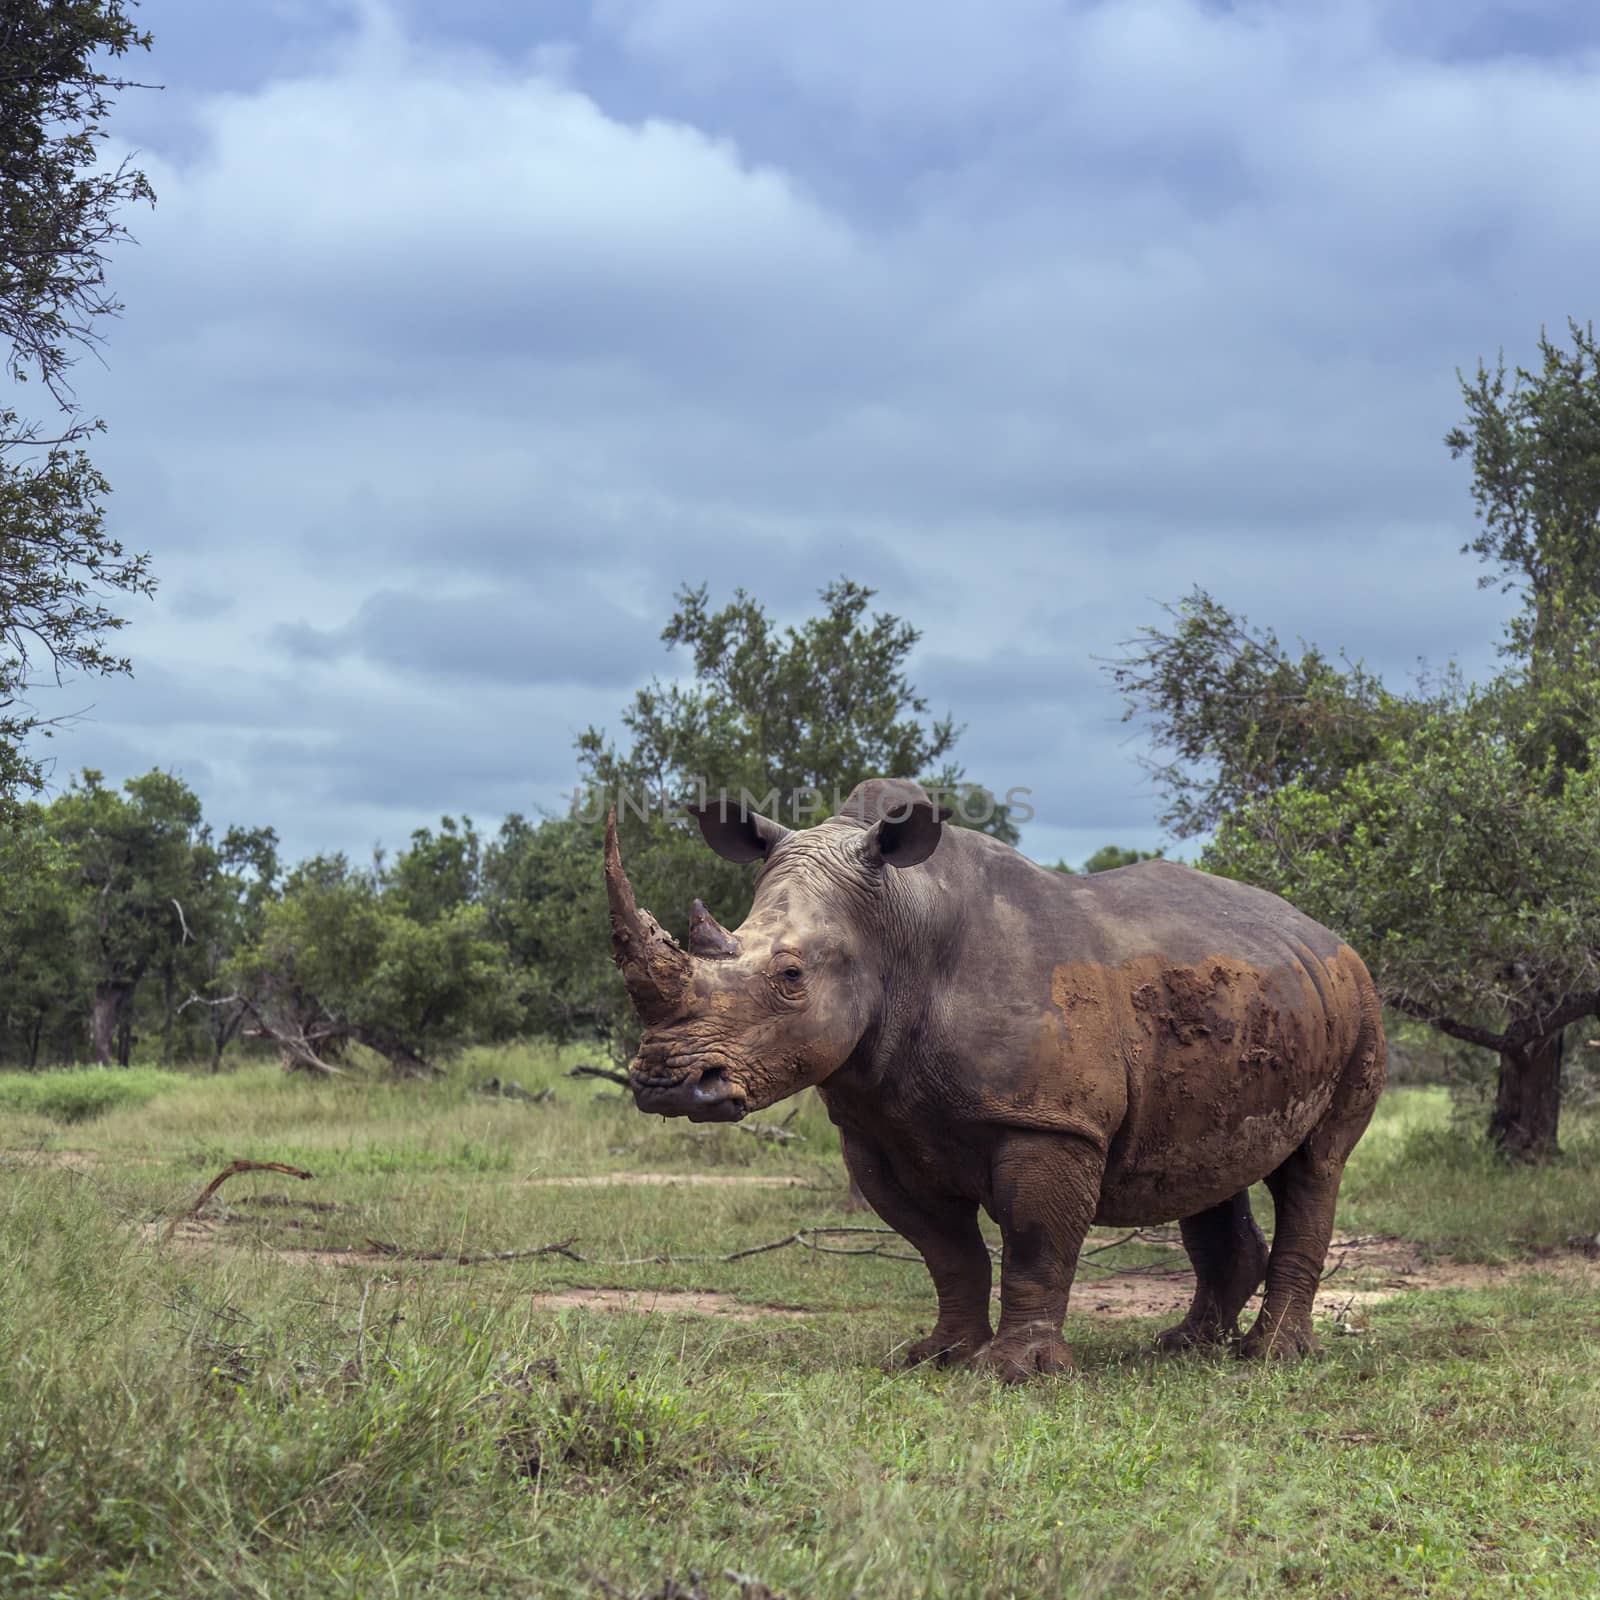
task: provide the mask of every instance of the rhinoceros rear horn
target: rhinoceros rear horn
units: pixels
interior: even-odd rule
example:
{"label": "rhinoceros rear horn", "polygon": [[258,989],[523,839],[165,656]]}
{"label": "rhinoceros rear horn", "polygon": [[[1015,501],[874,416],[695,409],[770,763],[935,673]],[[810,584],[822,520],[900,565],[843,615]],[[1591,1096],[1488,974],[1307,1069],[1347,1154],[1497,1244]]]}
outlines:
{"label": "rhinoceros rear horn", "polygon": [[622,864],[614,809],[607,814],[604,861],[614,957],[635,1008],[646,1026],[665,1021],[677,1013],[691,983],[691,959],[647,912],[637,907],[633,891]]}
{"label": "rhinoceros rear horn", "polygon": [[697,897],[693,902],[689,935],[689,949],[692,956],[715,960],[733,959],[740,954],[740,945],[735,937],[722,927]]}

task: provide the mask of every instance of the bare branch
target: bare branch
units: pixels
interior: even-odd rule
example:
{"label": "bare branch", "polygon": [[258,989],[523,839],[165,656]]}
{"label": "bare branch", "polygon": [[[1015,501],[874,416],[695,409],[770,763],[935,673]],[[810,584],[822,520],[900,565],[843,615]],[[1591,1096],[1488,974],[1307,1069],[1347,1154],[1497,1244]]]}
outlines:
{"label": "bare branch", "polygon": [[568,1070],[566,1076],[573,1079],[594,1078],[612,1082],[625,1087],[630,1087],[630,1080],[625,1072],[589,1064],[577,1064]]}
{"label": "bare branch", "polygon": [[582,1264],[585,1259],[573,1249],[577,1236],[570,1236],[566,1240],[529,1249],[465,1254],[411,1250],[390,1243],[369,1238],[364,1243],[377,1254],[406,1260],[436,1262],[465,1266],[494,1263],[554,1255],[558,1255]]}
{"label": "bare branch", "polygon": [[280,1163],[238,1159],[218,1173],[208,1184],[189,1208],[174,1219],[173,1226],[180,1220],[195,1217],[228,1178],[244,1172],[255,1171],[271,1171],[281,1173],[302,1180],[309,1180],[314,1176],[311,1172]]}

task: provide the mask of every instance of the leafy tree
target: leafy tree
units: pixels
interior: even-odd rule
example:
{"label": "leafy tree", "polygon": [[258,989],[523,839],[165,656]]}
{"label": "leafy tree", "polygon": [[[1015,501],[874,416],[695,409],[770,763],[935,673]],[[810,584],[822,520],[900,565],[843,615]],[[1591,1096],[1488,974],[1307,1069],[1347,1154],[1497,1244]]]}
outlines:
{"label": "leafy tree", "polygon": [[1151,852],[1109,843],[1096,850],[1078,869],[1063,861],[1057,863],[1055,870],[1069,875],[1081,873],[1087,875],[1120,868],[1148,860],[1161,859],[1164,853],[1161,849]]}
{"label": "leafy tree", "polygon": [[1509,378],[1502,354],[1492,371],[1480,363],[1472,380],[1461,378],[1467,418],[1444,437],[1453,458],[1470,457],[1473,473],[1472,495],[1480,532],[1461,548],[1501,571],[1482,575],[1479,583],[1521,596],[1502,648],[1507,655],[1539,665],[1559,665],[1573,646],[1600,627],[1600,350],[1592,327],[1569,320],[1570,351],[1540,332],[1540,371],[1515,368]]}
{"label": "leafy tree", "polygon": [[105,787],[100,773],[89,770],[48,808],[49,827],[69,855],[78,946],[90,994],[91,1040],[96,1061],[129,1063],[134,997],[147,972],[164,969],[178,948],[193,938],[187,908],[197,904],[210,849],[198,798],[175,776],[157,771],[126,781],[123,795]]}
{"label": "leafy tree", "polygon": [[1197,586],[1187,598],[1167,608],[1169,627],[1145,626],[1108,668],[1126,703],[1125,720],[1146,716],[1154,744],[1167,758],[1149,763],[1152,778],[1168,804],[1161,821],[1181,837],[1204,836],[1235,811],[1299,776],[1314,785],[1331,781],[1373,755],[1385,729],[1413,723],[1427,706],[1392,695],[1361,664],[1332,660],[1312,645],[1293,655],[1270,629],[1258,629]]}
{"label": "leafy tree", "polygon": [[1468,415],[1444,440],[1454,456],[1471,458],[1479,535],[1463,547],[1500,569],[1484,578],[1521,597],[1502,646],[1508,665],[1492,682],[1470,689],[1453,675],[1397,696],[1356,664],[1335,665],[1313,649],[1296,658],[1199,591],[1177,609],[1172,630],[1149,629],[1111,669],[1134,715],[1146,715],[1171,762],[1156,769],[1178,832],[1217,831],[1203,864],[1273,887],[1344,932],[1364,951],[1387,1002],[1449,1036],[1497,1052],[1500,1072],[1489,1135],[1507,1153],[1537,1157],[1557,1149],[1564,1028],[1600,1008],[1600,861],[1600,799],[1594,780],[1600,708],[1600,388],[1593,331],[1572,323],[1570,351],[1541,336],[1539,372],[1483,368],[1461,384]]}
{"label": "leafy tree", "polygon": [[341,1047],[354,1040],[381,1055],[403,1074],[427,1073],[439,1051],[473,1034],[498,1032],[512,1020],[512,991],[503,948],[492,938],[485,911],[478,905],[455,905],[422,922],[412,917],[399,897],[387,892],[377,871],[353,869],[342,856],[313,858],[290,875],[281,896],[264,906],[259,933],[234,961],[230,972],[261,1033],[281,1048],[286,1066],[328,1072]]}
{"label": "leafy tree", "polygon": [[620,755],[591,727],[577,742],[584,778],[601,791],[679,799],[708,791],[744,794],[791,826],[830,816],[856,783],[873,776],[922,776],[929,786],[952,791],[956,823],[982,827],[1013,843],[1019,835],[1005,808],[981,805],[987,795],[948,759],[961,733],[949,716],[928,720],[929,704],[909,680],[905,665],[921,634],[901,618],[868,610],[876,592],[842,577],[821,590],[822,611],[799,625],[780,628],[757,600],[740,588],[729,605],[713,610],[706,585],[678,590],[678,608],[660,635],[666,644],[689,651],[695,678],[687,685],[651,682],[621,716],[632,746]]}
{"label": "leafy tree", "polygon": [[104,603],[108,594],[151,592],[147,556],[129,553],[105,528],[103,499],[109,489],[83,445],[103,424],[80,413],[67,380],[80,351],[100,344],[102,323],[122,309],[105,285],[104,269],[111,248],[127,235],[118,213],[127,203],[154,198],[144,175],[126,162],[109,170],[100,162],[106,122],[118,92],[130,84],[101,70],[100,63],[149,46],[149,36],[135,29],[127,0],[6,0],[0,11],[0,337],[10,346],[6,366],[15,385],[38,381],[58,420],[51,424],[31,419],[12,405],[0,406],[0,807],[14,808],[18,793],[40,786],[41,765],[22,748],[30,732],[50,732],[25,699],[38,677],[126,672],[129,664],[106,641],[125,622]]}
{"label": "leafy tree", "polygon": [[413,831],[410,848],[397,859],[385,877],[390,899],[404,914],[421,923],[433,923],[451,911],[477,902],[480,892],[481,842],[470,818],[457,819],[445,815],[436,834],[427,827]]}
{"label": "leafy tree", "polygon": [[41,1050],[53,1034],[59,1041],[75,1013],[82,982],[63,851],[47,830],[43,808],[32,805],[20,807],[11,828],[0,829],[0,973],[0,1058],[19,1059],[31,1070],[39,1065]]}
{"label": "leafy tree", "polygon": [[230,827],[202,877],[204,888],[198,904],[198,932],[186,948],[191,954],[186,970],[191,992],[179,1011],[199,1005],[213,1072],[220,1070],[223,1053],[239,1034],[250,1013],[229,980],[230,962],[256,935],[274,892],[278,869],[276,832],[270,828],[251,829]]}
{"label": "leafy tree", "polygon": [[576,816],[547,818],[535,824],[516,814],[507,818],[484,854],[483,897],[491,928],[502,943],[521,982],[520,1005],[523,1025],[528,1031],[556,1038],[609,1038],[624,1012],[606,931],[599,835],[596,825]]}

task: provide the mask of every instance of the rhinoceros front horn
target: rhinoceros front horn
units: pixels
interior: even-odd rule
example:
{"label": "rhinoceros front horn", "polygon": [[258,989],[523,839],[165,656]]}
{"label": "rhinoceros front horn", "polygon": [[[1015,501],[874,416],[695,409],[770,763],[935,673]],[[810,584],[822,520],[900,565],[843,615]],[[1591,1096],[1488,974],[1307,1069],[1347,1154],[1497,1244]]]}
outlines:
{"label": "rhinoceros front horn", "polygon": [[680,1010],[691,979],[691,959],[647,912],[637,907],[633,891],[622,864],[614,809],[608,812],[605,840],[604,863],[614,957],[632,1001],[642,1021],[648,1026],[666,1021]]}

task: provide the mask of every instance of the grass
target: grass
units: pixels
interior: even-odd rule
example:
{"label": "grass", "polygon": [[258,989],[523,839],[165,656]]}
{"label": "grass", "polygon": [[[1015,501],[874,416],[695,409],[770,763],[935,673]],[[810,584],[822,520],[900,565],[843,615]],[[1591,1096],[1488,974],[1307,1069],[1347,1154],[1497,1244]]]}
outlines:
{"label": "grass", "polygon": [[25,1074],[0,1072],[0,1111],[36,1122],[43,1120],[72,1124],[89,1120],[111,1110],[145,1104],[158,1095],[184,1085],[185,1076],[153,1067],[137,1067],[126,1070],[76,1069]]}
{"label": "grass", "polygon": [[[1490,1291],[1410,1293],[1363,1310],[1361,1333],[1325,1332],[1323,1358],[1288,1369],[1249,1368],[1222,1356],[1163,1361],[1147,1349],[1155,1323],[1069,1317],[1080,1376],[1011,1392],[964,1371],[885,1376],[878,1363],[927,1320],[929,1293],[919,1265],[781,1249],[730,1263],[717,1258],[810,1225],[847,1223],[836,1143],[816,1103],[801,1103],[791,1144],[642,1118],[603,1089],[563,1078],[565,1059],[529,1051],[478,1054],[437,1085],[308,1084],[265,1069],[177,1080],[83,1122],[5,1113],[0,1147],[0,1596],[657,1596],[697,1572],[712,1600],[740,1593],[725,1571],[757,1578],[787,1600],[940,1596],[1592,1596],[1600,1593],[1600,1290],[1570,1275],[1509,1274]],[[1531,1173],[1485,1165],[1433,1090],[1391,1094],[1349,1171],[1341,1231],[1402,1233],[1438,1255],[1507,1262],[1600,1227],[1600,1152],[1591,1128],[1571,1127],[1563,1162]],[[295,1252],[382,1240],[433,1251],[521,1249],[575,1234],[580,1254],[469,1267],[384,1259],[317,1267]],[[538,1296],[595,1286],[722,1292],[749,1308],[742,1317],[556,1307]],[[253,1173],[231,1179],[199,1249],[165,1233],[214,1171],[239,1156],[309,1167],[311,1182]],[[792,1186],[557,1186],[529,1179],[645,1172],[794,1179]],[[491,1075],[558,1096],[543,1105],[473,1093],[470,1083]],[[1137,1241],[1110,1259],[1137,1265],[1171,1256]]]}

